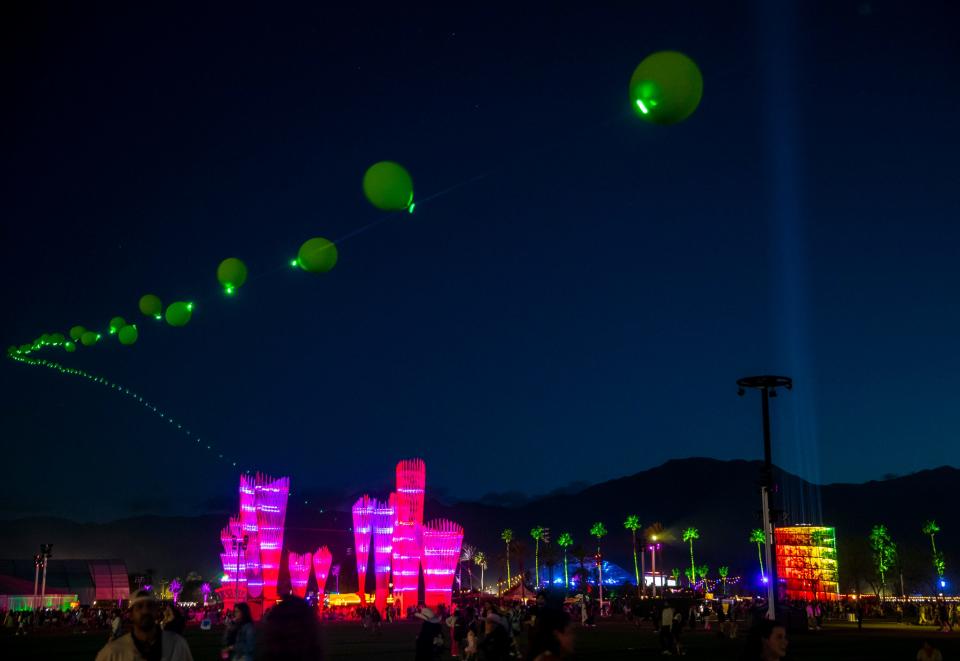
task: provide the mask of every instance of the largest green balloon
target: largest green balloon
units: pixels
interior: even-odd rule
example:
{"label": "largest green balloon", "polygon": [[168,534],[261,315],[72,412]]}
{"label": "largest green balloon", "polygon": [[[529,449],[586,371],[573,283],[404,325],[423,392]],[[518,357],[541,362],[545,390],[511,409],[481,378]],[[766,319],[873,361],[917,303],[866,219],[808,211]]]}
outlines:
{"label": "largest green balloon", "polygon": [[413,188],[412,179],[407,170],[397,163],[390,161],[381,161],[369,167],[366,172],[363,179],[363,189],[365,195],[372,205],[381,210],[388,211],[404,210],[409,208],[413,202]]}
{"label": "largest green balloon", "polygon": [[694,61],[684,54],[676,51],[658,51],[644,58],[636,68],[631,78],[629,90],[631,103],[635,111],[645,120],[656,124],[665,125],[673,124],[683,121],[695,111],[702,97],[703,83],[702,74]]}

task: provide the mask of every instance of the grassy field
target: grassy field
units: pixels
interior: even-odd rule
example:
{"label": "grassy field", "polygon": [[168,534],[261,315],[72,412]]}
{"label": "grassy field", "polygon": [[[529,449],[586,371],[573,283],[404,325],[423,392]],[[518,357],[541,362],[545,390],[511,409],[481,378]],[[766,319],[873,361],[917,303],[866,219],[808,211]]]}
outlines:
{"label": "grassy field", "polygon": [[[932,628],[868,623],[861,632],[854,625],[834,624],[821,631],[792,636],[788,659],[805,660],[896,660],[913,661],[924,637],[931,638],[947,660],[960,659],[960,634],[940,634]],[[380,635],[370,634],[355,623],[336,623],[325,626],[327,659],[375,659],[387,661],[413,659],[413,642],[419,628],[417,624],[403,623],[386,626]],[[576,629],[577,658],[583,660],[652,658],[660,655],[656,637],[650,628],[638,629],[620,620],[603,622],[595,629]],[[16,638],[6,634],[0,637],[0,659],[7,661],[23,659],[47,659],[59,661],[91,660],[103,644],[104,635],[76,634],[40,635]],[[740,653],[742,640],[724,640],[709,631],[685,632],[684,641],[688,650],[687,659],[736,659]],[[219,659],[220,633],[189,630],[187,636],[196,661],[214,661]]]}

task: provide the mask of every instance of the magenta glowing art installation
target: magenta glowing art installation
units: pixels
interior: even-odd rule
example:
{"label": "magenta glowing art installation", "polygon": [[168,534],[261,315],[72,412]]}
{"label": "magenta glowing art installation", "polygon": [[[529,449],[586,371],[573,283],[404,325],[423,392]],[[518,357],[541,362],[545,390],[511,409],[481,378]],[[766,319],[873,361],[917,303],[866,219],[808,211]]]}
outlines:
{"label": "magenta glowing art installation", "polygon": [[381,612],[385,609],[388,595],[396,511],[395,494],[391,495],[386,503],[377,503],[373,511],[372,520],[373,529],[374,569],[376,582],[375,595],[375,605]]}
{"label": "magenta glowing art installation", "polygon": [[289,478],[274,479],[258,473],[256,477],[255,490],[256,508],[261,571],[263,583],[263,596],[266,601],[278,599],[277,589],[285,519],[289,490]]}
{"label": "magenta glowing art installation", "polygon": [[423,516],[425,485],[425,464],[420,458],[399,461],[396,466],[396,521],[393,540],[393,565],[394,597],[400,600],[402,609],[416,604],[419,579],[421,550],[421,529],[423,522]]}
{"label": "magenta glowing art installation", "polygon": [[292,592],[296,597],[304,598],[306,594],[306,590],[312,568],[312,553],[307,553],[301,554],[290,552],[288,555],[288,567]]}
{"label": "magenta glowing art installation", "polygon": [[366,576],[368,564],[372,529],[372,517],[376,502],[367,495],[364,495],[353,504],[352,511],[353,527],[356,555],[356,563],[358,579],[358,590],[362,606],[366,604]]}
{"label": "magenta glowing art installation", "polygon": [[332,561],[332,554],[327,546],[322,546],[316,550],[313,556],[313,569],[318,588],[318,603],[321,609],[323,608],[325,588]]}
{"label": "magenta glowing art installation", "polygon": [[245,561],[242,550],[235,547],[234,540],[242,538],[242,525],[239,518],[231,517],[226,527],[221,530],[221,540],[224,550],[220,555],[225,577],[224,586],[227,595],[236,600],[246,600],[247,596],[246,585],[246,576]]}
{"label": "magenta glowing art installation", "polygon": [[224,550],[221,559],[227,579],[225,583],[226,593],[236,600],[256,600],[262,597],[273,600],[277,598],[277,583],[290,478],[275,479],[259,473],[253,477],[244,474],[240,480],[240,511],[238,517],[231,517],[227,527],[220,533]]}
{"label": "magenta glowing art installation", "polygon": [[430,521],[422,530],[422,556],[425,590],[425,604],[431,608],[437,608],[440,604],[450,607],[452,600],[452,587],[455,569],[460,556],[464,530],[459,524],[443,519]]}

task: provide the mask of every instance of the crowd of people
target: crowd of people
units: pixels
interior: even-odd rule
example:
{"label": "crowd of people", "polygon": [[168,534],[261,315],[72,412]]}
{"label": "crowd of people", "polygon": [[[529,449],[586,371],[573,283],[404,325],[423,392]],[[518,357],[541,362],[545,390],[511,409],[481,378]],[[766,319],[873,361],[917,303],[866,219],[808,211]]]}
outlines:
{"label": "crowd of people", "polygon": [[[785,602],[777,613],[784,625],[765,619],[766,605],[762,600],[723,599],[709,600],[680,594],[664,599],[637,599],[622,595],[601,604],[585,595],[571,598],[541,592],[533,602],[463,601],[459,606],[430,608],[421,605],[403,610],[388,603],[382,611],[375,605],[318,609],[315,604],[290,596],[266,611],[257,623],[247,603],[239,603],[227,612],[215,605],[178,607],[158,600],[150,591],[136,591],[127,609],[79,607],[68,611],[11,611],[0,614],[3,628],[14,636],[62,631],[102,632],[107,640],[96,661],[155,660],[192,661],[192,654],[183,634],[188,626],[207,630],[222,629],[222,658],[232,661],[321,658],[320,626],[324,619],[352,619],[372,635],[380,635],[383,625],[402,620],[420,624],[411,651],[417,661],[438,661],[451,658],[463,661],[545,661],[567,658],[574,652],[574,621],[586,628],[594,627],[602,617],[619,617],[657,638],[662,655],[683,656],[685,631],[700,629],[731,640],[744,633],[745,659],[783,659],[787,648],[787,627],[819,631],[827,620],[882,619],[904,624],[934,625],[942,632],[954,631],[960,611],[956,604],[942,600],[878,602],[854,599],[828,602]],[[939,652],[929,642],[916,654],[919,661],[937,661]]]}

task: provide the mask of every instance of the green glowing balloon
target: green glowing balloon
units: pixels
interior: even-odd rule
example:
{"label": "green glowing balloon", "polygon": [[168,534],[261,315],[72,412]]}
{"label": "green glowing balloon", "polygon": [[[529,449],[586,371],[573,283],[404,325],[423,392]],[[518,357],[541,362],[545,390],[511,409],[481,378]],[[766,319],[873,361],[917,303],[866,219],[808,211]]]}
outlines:
{"label": "green glowing balloon", "polygon": [[58,345],[62,345],[66,340],[65,336],[61,333],[54,333],[50,335],[50,341],[54,344]]}
{"label": "green glowing balloon", "polygon": [[191,320],[192,314],[193,304],[188,302],[176,301],[168,306],[165,313],[165,317],[168,324],[175,327],[181,327],[186,325]]}
{"label": "green glowing balloon", "polygon": [[125,320],[119,316],[115,316],[110,320],[109,325],[110,330],[111,334],[115,334],[122,328],[127,325]]}
{"label": "green glowing balloon", "polygon": [[85,346],[89,347],[95,345],[99,341],[100,337],[98,333],[91,331],[87,331],[82,334],[81,339],[81,343]]}
{"label": "green glowing balloon", "polygon": [[313,273],[327,273],[336,265],[338,258],[338,252],[335,244],[326,239],[319,237],[315,237],[303,243],[298,252],[297,263],[303,270]]}
{"label": "green glowing balloon", "polygon": [[139,301],[139,309],[145,316],[156,317],[162,313],[163,308],[161,299],[155,295],[152,294],[148,294],[141,297]]}
{"label": "green glowing balloon", "polygon": [[134,325],[124,325],[118,332],[119,342],[123,345],[129,346],[135,344],[138,338],[138,328]]}
{"label": "green glowing balloon", "polygon": [[694,112],[701,100],[703,88],[702,74],[694,61],[682,53],[674,51],[660,51],[645,57],[636,68],[631,78],[629,90],[631,105],[641,118],[654,124],[667,125],[683,121]]}
{"label": "green glowing balloon", "polygon": [[76,346],[74,342],[68,341],[64,343],[64,347],[65,351],[71,353],[76,351]]}
{"label": "green glowing balloon", "polygon": [[381,161],[368,168],[363,179],[363,189],[365,195],[372,205],[381,210],[388,211],[394,211],[408,209],[413,202],[413,185],[411,175],[400,165],[391,161]]}
{"label": "green glowing balloon", "polygon": [[81,337],[86,330],[83,326],[77,325],[72,327],[69,331],[69,335],[71,339],[75,341],[79,341]]}
{"label": "green glowing balloon", "polygon": [[217,269],[217,276],[218,280],[228,293],[230,293],[244,284],[247,278],[247,268],[244,262],[237,258],[232,257],[223,260],[219,265]]}

